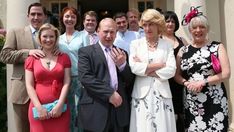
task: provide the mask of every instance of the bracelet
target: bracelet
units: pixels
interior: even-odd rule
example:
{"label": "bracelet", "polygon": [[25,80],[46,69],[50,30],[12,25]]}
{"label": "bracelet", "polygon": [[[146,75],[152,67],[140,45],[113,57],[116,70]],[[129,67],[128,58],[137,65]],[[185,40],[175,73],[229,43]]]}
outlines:
{"label": "bracelet", "polygon": [[206,86],[210,85],[209,84],[208,79],[206,78],[204,79],[205,85]]}

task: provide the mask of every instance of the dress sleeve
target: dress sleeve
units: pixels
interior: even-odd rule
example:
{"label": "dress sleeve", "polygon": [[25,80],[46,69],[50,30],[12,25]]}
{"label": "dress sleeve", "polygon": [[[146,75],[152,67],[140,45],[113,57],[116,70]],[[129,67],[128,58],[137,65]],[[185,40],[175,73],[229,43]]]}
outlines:
{"label": "dress sleeve", "polygon": [[63,53],[62,58],[62,59],[64,63],[64,67],[67,68],[71,68],[71,62],[69,56],[67,54]]}
{"label": "dress sleeve", "polygon": [[24,68],[30,71],[33,71],[33,67],[35,58],[32,56],[28,56],[30,57],[26,58],[24,66]]}

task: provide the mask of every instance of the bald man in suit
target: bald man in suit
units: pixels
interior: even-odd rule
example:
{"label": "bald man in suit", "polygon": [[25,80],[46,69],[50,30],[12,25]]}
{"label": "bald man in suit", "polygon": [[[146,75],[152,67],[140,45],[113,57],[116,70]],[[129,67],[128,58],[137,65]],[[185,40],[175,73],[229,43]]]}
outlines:
{"label": "bald man in suit", "polygon": [[34,38],[35,38],[35,31],[37,31],[44,22],[46,19],[46,10],[42,6],[40,3],[32,3],[28,8],[28,12],[27,16],[30,23],[31,24],[27,26],[22,28],[16,28],[9,31],[8,32],[6,36],[6,42],[0,54],[0,61],[7,64],[13,64],[13,71],[11,79],[11,87],[8,98],[10,102],[12,102],[13,105],[14,117],[17,132],[29,132],[28,112],[29,98],[26,90],[24,74],[24,62],[28,55],[32,55],[36,57],[44,57],[45,55],[41,50],[37,49],[38,47]]}
{"label": "bald man in suit", "polygon": [[[78,64],[79,74],[80,80],[83,86],[79,103],[79,123],[85,132],[122,132],[125,126],[129,124],[130,105],[130,101],[126,92],[128,87],[127,84],[133,80],[133,75],[131,71],[127,61],[127,52],[113,46],[113,42],[115,38],[116,34],[116,24],[114,20],[110,18],[104,18],[100,23],[97,32],[100,40],[97,44],[84,47],[80,48],[79,53],[79,60]],[[110,66],[109,57],[111,57],[111,61],[114,66],[114,70],[110,70]],[[106,49],[112,50],[108,52]],[[113,81],[115,77],[116,81]]]}

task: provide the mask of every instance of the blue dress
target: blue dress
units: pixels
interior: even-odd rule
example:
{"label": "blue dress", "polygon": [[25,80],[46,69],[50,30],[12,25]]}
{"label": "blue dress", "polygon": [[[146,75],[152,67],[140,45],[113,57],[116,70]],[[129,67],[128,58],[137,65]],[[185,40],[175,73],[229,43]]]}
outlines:
{"label": "blue dress", "polygon": [[71,76],[72,74],[71,80],[71,84],[68,95],[68,102],[70,106],[71,114],[71,121],[70,126],[71,132],[73,132],[77,131],[76,128],[77,110],[78,100],[80,96],[80,91],[81,85],[78,76],[78,49],[84,46],[84,43],[83,38],[80,32],[76,31],[75,31],[72,36],[71,40],[69,42],[66,37],[66,33],[62,34],[59,39],[59,50],[65,53],[70,57],[71,63]]}

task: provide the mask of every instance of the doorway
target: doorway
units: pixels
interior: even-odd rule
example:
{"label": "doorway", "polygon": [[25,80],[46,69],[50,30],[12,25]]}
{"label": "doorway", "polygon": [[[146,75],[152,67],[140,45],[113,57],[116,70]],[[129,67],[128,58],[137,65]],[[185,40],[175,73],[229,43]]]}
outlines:
{"label": "doorway", "polygon": [[77,5],[79,12],[80,10],[81,16],[86,12],[90,10],[91,10],[95,11],[98,15],[98,18],[99,22],[102,18],[109,17],[113,17],[113,15],[117,12],[127,12],[128,10],[129,5],[128,4],[128,0],[78,0],[78,7]]}

